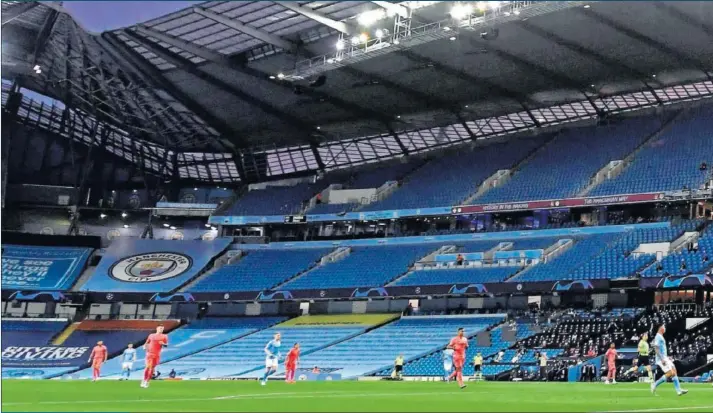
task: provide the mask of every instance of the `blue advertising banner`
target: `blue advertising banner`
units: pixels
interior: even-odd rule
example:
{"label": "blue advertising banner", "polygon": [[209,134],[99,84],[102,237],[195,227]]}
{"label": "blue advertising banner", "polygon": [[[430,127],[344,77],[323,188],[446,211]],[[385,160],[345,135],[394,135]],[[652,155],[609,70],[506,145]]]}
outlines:
{"label": "blue advertising banner", "polygon": [[[350,212],[343,214],[306,214],[307,222],[344,221],[354,221],[359,220],[364,221],[394,219],[408,217],[430,216],[451,214],[451,207],[438,207],[434,208],[428,208],[397,210]],[[277,216],[273,215],[271,216],[212,216],[208,219],[210,224],[219,225],[246,225],[253,224],[284,223],[286,217],[282,215]]]}
{"label": "blue advertising banner", "polygon": [[3,367],[2,370],[2,379],[21,379],[25,380],[30,379],[44,379],[59,376],[72,370],[74,368],[62,367],[32,368],[25,368]]}
{"label": "blue advertising banner", "polygon": [[4,245],[2,256],[2,283],[4,289],[18,289],[40,291],[67,290],[81,274],[88,258],[93,250],[89,248],[63,247],[47,247]]}
{"label": "blue advertising banner", "polygon": [[58,367],[78,367],[86,363],[90,353],[90,348],[85,346],[81,347],[47,346],[37,347],[11,346],[3,347],[2,354],[2,361],[3,371],[5,367],[36,367],[40,368],[49,367],[53,368]]}
{"label": "blue advertising banner", "polygon": [[82,287],[82,291],[127,292],[166,292],[177,288],[199,274],[215,256],[223,252],[233,240],[229,238],[222,238],[211,241],[192,241],[133,239],[119,238],[112,243],[97,267],[94,274]]}

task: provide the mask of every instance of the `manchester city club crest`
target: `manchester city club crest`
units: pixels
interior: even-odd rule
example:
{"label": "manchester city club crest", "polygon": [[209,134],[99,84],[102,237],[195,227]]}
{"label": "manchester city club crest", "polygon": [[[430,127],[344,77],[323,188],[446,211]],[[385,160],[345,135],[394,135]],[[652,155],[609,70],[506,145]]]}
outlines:
{"label": "manchester city club crest", "polygon": [[136,283],[153,282],[164,280],[179,276],[186,272],[191,267],[192,263],[191,258],[182,254],[163,252],[141,254],[125,258],[117,262],[110,268],[109,273],[111,277],[120,281]]}
{"label": "manchester city club crest", "polygon": [[131,194],[128,201],[129,206],[133,209],[137,209],[141,207],[141,199],[139,195],[137,194]]}
{"label": "manchester city club crest", "polygon": [[182,203],[196,203],[197,199],[195,195],[192,193],[187,192],[182,195],[181,200]]}

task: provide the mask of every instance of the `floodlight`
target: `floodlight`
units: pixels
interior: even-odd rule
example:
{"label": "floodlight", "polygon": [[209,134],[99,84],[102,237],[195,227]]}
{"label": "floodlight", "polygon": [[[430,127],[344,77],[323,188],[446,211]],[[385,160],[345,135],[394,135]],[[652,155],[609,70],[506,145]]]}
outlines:
{"label": "floodlight", "polygon": [[358,23],[362,26],[367,27],[382,19],[386,16],[386,12],[382,9],[375,9],[373,10],[367,11],[360,14],[357,18]]}
{"label": "floodlight", "polygon": [[468,4],[457,3],[451,10],[450,13],[453,18],[458,20],[462,20],[468,18],[472,12],[472,6]]}
{"label": "floodlight", "polygon": [[453,36],[449,38],[450,41],[454,41],[457,39],[455,38],[457,37]]}
{"label": "floodlight", "polygon": [[129,226],[128,224],[124,224],[123,226],[126,230],[127,228],[128,230]]}
{"label": "floodlight", "polygon": [[172,230],[176,230],[176,227],[174,226],[170,226],[171,231]]}
{"label": "floodlight", "polygon": [[359,41],[363,43],[367,43],[368,39],[368,35],[366,33],[362,33],[359,37]]}
{"label": "floodlight", "polygon": [[205,225],[206,228],[211,228],[211,225],[207,223]]}
{"label": "floodlight", "polygon": [[171,226],[167,223],[164,223],[163,225],[164,227],[168,227]]}
{"label": "floodlight", "polygon": [[355,37],[352,37],[351,41],[352,45],[358,45],[360,41],[358,36],[353,36]]}
{"label": "floodlight", "polygon": [[106,214],[101,213],[100,216],[101,220],[102,219],[106,218]]}
{"label": "floodlight", "polygon": [[379,39],[381,39],[383,37],[384,33],[385,32],[381,29],[377,29],[375,32],[375,36]]}
{"label": "floodlight", "polygon": [[122,218],[126,218],[128,216],[127,213],[123,212],[122,212],[121,216]]}
{"label": "floodlight", "polygon": [[41,69],[39,65],[35,65],[33,68],[34,71],[42,70]]}

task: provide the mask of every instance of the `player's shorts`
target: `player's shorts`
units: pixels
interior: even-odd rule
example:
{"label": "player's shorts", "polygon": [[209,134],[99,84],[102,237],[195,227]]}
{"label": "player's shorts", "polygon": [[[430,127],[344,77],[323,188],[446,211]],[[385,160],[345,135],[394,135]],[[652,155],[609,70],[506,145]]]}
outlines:
{"label": "player's shorts", "polygon": [[480,365],[476,365],[474,366],[474,370],[475,372],[479,372],[481,371],[481,367],[483,366]]}
{"label": "player's shorts", "polygon": [[608,363],[607,366],[609,370],[616,370],[616,363]]}
{"label": "player's shorts", "polygon": [[265,360],[265,366],[268,368],[277,368],[278,366],[278,359],[275,357],[271,357],[267,356]]}
{"label": "player's shorts", "polygon": [[453,362],[454,367],[458,368],[462,368],[464,364],[464,358],[456,357],[454,357]]}
{"label": "player's shorts", "polygon": [[395,366],[395,370],[398,374],[399,373],[403,371],[403,365],[397,365]]}
{"label": "player's shorts", "polygon": [[296,363],[285,363],[285,369],[288,370],[295,370],[296,368]]}
{"label": "player's shorts", "polygon": [[160,364],[160,355],[158,354],[153,354],[147,353],[146,356],[145,361],[147,366],[151,366],[154,367]]}
{"label": "player's shorts", "polygon": [[449,363],[444,363],[444,370],[448,372],[453,368],[453,363],[451,362],[447,362]]}
{"label": "player's shorts", "polygon": [[94,368],[98,368],[102,366],[104,362],[104,360],[102,359],[94,359],[92,362],[92,367]]}
{"label": "player's shorts", "polygon": [[129,369],[129,370],[133,369],[133,362],[123,362],[122,365],[122,369],[124,370]]}
{"label": "player's shorts", "polygon": [[637,367],[648,366],[650,365],[650,361],[649,356],[641,356],[641,354],[638,358],[638,360]]}
{"label": "player's shorts", "polygon": [[667,373],[675,368],[674,364],[673,363],[669,358],[665,358],[665,359],[657,361],[657,366],[665,373]]}

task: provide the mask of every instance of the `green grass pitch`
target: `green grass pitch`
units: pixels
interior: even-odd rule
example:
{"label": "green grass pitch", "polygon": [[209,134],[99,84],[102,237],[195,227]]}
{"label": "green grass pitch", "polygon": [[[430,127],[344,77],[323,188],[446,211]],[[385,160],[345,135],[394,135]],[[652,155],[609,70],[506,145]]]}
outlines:
{"label": "green grass pitch", "polygon": [[687,385],[691,393],[678,397],[670,383],[662,385],[655,396],[651,394],[647,384],[630,383],[607,386],[600,383],[530,383],[486,382],[470,383],[466,389],[460,390],[455,383],[431,382],[301,382],[291,385],[280,382],[270,382],[264,388],[256,381],[153,381],[149,389],[141,389],[138,382],[101,381],[96,383],[85,381],[42,381],[2,380],[2,411],[177,412],[263,412],[323,412],[529,412],[713,412],[713,389],[710,384]]}

